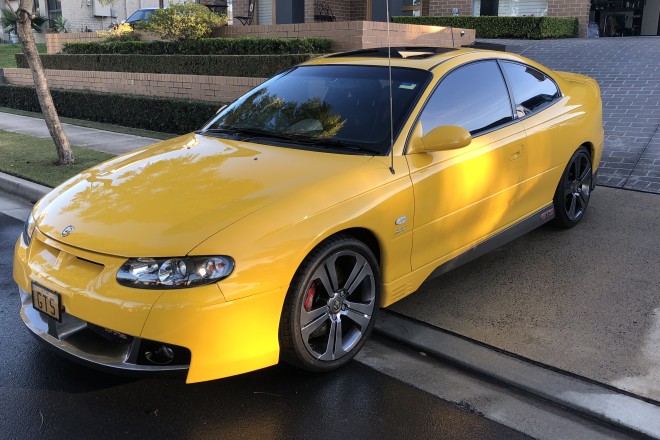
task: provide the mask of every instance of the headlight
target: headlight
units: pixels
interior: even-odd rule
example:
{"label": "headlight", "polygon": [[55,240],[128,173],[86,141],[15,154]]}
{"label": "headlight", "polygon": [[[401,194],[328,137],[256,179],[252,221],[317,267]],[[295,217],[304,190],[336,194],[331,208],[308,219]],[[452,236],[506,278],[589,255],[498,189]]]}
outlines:
{"label": "headlight", "polygon": [[32,239],[32,236],[34,232],[36,224],[32,213],[30,213],[24,225],[24,228],[22,234],[22,238],[25,245],[29,247]]}
{"label": "headlight", "polygon": [[207,257],[150,258],[138,258],[129,260],[119,269],[117,276],[117,282],[122,285],[130,287],[153,289],[174,288],[182,288],[214,283],[230,275],[234,267],[234,262],[232,258],[225,256],[211,256]]}

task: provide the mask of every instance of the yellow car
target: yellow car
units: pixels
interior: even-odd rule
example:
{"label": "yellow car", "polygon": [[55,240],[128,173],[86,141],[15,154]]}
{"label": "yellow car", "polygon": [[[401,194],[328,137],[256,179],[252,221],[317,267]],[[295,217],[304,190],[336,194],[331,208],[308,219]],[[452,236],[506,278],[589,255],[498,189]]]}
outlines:
{"label": "yellow car", "polygon": [[312,371],[330,371],[352,360],[373,329],[378,310],[416,291],[423,281],[497,247],[553,219],[567,228],[577,224],[585,214],[602,151],[603,140],[600,89],[590,77],[550,70],[530,60],[512,54],[466,49],[392,48],[390,61],[387,49],[371,49],[325,56],[277,75],[222,110],[202,130],[121,156],[81,173],[52,191],[35,206],[15,247],[14,275],[22,301],[21,318],[37,338],[76,360],[101,367],[132,372],[183,372],[190,383],[230,376],[274,365],[281,359]]}

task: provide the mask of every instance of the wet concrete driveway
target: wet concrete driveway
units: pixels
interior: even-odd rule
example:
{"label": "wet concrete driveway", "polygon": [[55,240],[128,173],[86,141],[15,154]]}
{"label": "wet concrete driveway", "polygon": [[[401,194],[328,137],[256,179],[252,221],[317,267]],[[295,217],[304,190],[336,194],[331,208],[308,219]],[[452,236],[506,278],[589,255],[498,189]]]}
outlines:
{"label": "wet concrete driveway", "polygon": [[660,196],[651,194],[600,187],[593,194],[587,213],[581,224],[568,231],[545,226],[465,266],[427,283],[418,292],[391,306],[392,310],[548,365],[581,375],[660,402]]}

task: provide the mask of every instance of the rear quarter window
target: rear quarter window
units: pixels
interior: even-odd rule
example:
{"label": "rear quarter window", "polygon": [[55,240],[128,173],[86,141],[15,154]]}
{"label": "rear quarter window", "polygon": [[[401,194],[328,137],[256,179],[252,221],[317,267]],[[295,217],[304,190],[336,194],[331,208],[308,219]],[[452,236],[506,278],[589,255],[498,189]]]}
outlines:
{"label": "rear quarter window", "polygon": [[516,116],[521,118],[539,111],[547,107],[558,100],[562,96],[556,84],[546,75],[533,67],[517,63],[505,61],[501,63],[514,97],[515,102]]}

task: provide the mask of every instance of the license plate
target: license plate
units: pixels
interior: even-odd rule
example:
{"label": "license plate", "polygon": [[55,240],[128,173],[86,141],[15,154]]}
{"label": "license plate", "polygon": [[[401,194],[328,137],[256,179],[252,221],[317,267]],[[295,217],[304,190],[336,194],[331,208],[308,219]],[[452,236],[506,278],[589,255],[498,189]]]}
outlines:
{"label": "license plate", "polygon": [[60,294],[50,290],[36,283],[32,283],[32,297],[33,307],[44,314],[61,322],[61,298]]}

